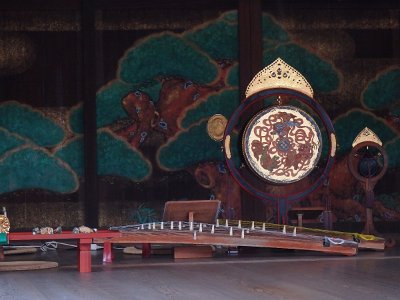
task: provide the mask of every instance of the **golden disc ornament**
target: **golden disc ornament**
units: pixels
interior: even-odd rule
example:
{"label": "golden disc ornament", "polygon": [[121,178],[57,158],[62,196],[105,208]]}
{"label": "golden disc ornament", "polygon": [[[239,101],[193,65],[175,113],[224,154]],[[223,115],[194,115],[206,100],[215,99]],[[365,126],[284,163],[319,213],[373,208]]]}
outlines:
{"label": "golden disc ornament", "polygon": [[224,134],[225,129],[227,124],[227,120],[223,115],[219,114],[216,114],[209,118],[207,125],[207,130],[208,134],[213,140],[218,141],[222,141]]}
{"label": "golden disc ornament", "polygon": [[3,215],[0,215],[0,233],[9,233],[10,227],[10,223],[7,217]]}

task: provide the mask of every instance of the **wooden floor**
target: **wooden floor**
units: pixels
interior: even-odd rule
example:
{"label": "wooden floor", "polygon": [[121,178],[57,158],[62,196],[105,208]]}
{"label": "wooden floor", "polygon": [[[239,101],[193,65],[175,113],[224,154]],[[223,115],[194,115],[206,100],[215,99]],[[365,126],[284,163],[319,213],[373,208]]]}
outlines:
{"label": "wooden floor", "polygon": [[360,253],[357,257],[344,257],[296,251],[262,250],[241,253],[237,256],[220,255],[212,259],[174,260],[169,256],[154,256],[149,259],[143,259],[139,256],[125,254],[117,250],[114,264],[104,266],[101,261],[101,251],[93,251],[93,272],[84,274],[76,270],[76,251],[64,249],[21,256],[6,257],[6,261],[15,260],[41,260],[58,261],[60,265],[57,269],[11,272],[0,272],[0,299],[97,299],[180,299],[184,300],[225,299],[321,299],[325,300],[336,299],[400,299],[400,246],[381,252],[369,251]]}

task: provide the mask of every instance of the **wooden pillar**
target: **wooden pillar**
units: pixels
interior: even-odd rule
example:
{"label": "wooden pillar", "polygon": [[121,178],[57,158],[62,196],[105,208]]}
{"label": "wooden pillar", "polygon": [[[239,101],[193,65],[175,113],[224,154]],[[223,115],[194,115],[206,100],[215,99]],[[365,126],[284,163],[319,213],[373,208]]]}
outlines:
{"label": "wooden pillar", "polygon": [[[261,0],[238,0],[238,25],[239,47],[239,93],[241,102],[245,99],[245,92],[248,85],[256,73],[257,74],[262,68],[262,25],[261,20],[262,16],[261,5]],[[253,196],[241,189],[241,218],[263,219],[265,210],[261,200],[257,199]]]}
{"label": "wooden pillar", "polygon": [[92,227],[98,227],[99,205],[98,201],[97,180],[97,146],[96,141],[97,137],[96,126],[96,87],[95,76],[96,72],[95,45],[95,13],[94,0],[81,0],[81,36],[82,58],[82,84],[84,137],[84,183],[84,207],[85,225]]}
{"label": "wooden pillar", "polygon": [[239,29],[239,84],[241,101],[245,98],[245,91],[252,78],[262,69],[262,51],[263,53],[262,44],[262,15],[261,0],[239,0],[238,19]]}

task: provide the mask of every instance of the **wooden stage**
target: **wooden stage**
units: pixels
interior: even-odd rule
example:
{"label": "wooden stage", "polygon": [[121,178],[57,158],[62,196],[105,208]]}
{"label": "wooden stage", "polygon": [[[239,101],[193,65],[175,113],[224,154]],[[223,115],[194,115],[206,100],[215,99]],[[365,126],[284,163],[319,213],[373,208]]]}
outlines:
{"label": "wooden stage", "polygon": [[0,300],[27,299],[32,300],[55,299],[92,299],[101,300],[116,299],[201,300],[205,299],[234,300],[246,299],[251,300],[282,299],[322,299],[326,300],[351,299],[373,300],[378,299],[398,299],[400,292],[399,280],[400,276],[400,246],[384,251],[361,251],[355,256],[326,255],[318,252],[271,249],[249,249],[233,257],[225,253],[215,253],[215,258],[203,259],[185,259],[175,260],[169,255],[157,255],[144,259],[139,255],[124,254],[122,250],[114,249],[115,258],[113,264],[103,264],[102,259],[102,250],[92,251],[92,273],[76,273],[76,250],[60,246],[58,250],[20,256],[7,257],[7,260],[44,260],[58,262],[60,267],[54,269],[30,271],[0,273]]}

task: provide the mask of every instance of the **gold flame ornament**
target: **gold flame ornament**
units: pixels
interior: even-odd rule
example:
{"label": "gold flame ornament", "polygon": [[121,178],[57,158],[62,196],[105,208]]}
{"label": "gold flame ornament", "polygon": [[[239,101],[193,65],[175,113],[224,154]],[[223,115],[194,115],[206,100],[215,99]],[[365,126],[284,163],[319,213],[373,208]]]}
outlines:
{"label": "gold flame ornament", "polygon": [[288,64],[280,58],[277,59],[254,76],[252,80],[247,87],[245,95],[246,95],[246,98],[258,92],[266,89],[279,88],[285,88],[298,91],[312,98],[313,98],[313,90],[311,86],[302,74]]}
{"label": "gold flame ornament", "polygon": [[382,142],[379,138],[372,130],[367,127],[365,127],[356,137],[353,142],[352,145],[353,148],[357,145],[363,142],[369,142],[377,144],[381,146],[382,146]]}
{"label": "gold flame ornament", "polygon": [[4,215],[0,215],[0,233],[9,233],[10,227],[10,223],[8,218]]}

